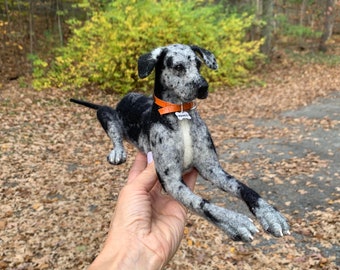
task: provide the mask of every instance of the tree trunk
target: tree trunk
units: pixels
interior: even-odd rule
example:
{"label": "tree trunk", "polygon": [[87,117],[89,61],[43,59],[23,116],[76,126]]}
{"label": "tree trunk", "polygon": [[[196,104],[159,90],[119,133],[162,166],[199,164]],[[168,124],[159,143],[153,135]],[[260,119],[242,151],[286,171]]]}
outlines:
{"label": "tree trunk", "polygon": [[[304,22],[308,0],[302,0],[302,2],[300,8],[299,22],[300,26],[304,26]],[[300,49],[304,49],[305,46],[304,45],[305,42],[303,41],[305,40],[303,36],[299,36],[298,41]]]}
{"label": "tree trunk", "polygon": [[7,33],[11,33],[12,29],[11,31],[11,25],[10,10],[7,0],[5,0],[4,5],[5,3],[5,11],[7,22],[7,27],[6,25],[7,30]]}
{"label": "tree trunk", "polygon": [[307,2],[307,0],[302,0],[301,6],[300,9],[300,16],[299,20],[300,26],[304,26],[304,20],[306,12]]}
{"label": "tree trunk", "polygon": [[333,29],[335,13],[334,8],[335,10],[335,4],[336,0],[327,0],[326,3],[325,19],[324,24],[324,28],[323,33],[320,39],[319,47],[319,51],[325,52],[327,51],[327,47],[326,43],[329,38],[331,37]]}
{"label": "tree trunk", "polygon": [[272,50],[273,44],[272,45],[273,39],[273,23],[274,23],[273,19],[274,13],[273,15],[274,0],[263,0],[262,3],[262,17],[266,24],[263,28],[262,31],[261,35],[265,38],[265,40],[264,44],[260,47],[261,52],[267,55],[270,55]]}
{"label": "tree trunk", "polygon": [[56,1],[57,9],[56,13],[57,15],[58,28],[60,43],[60,44],[62,47],[64,43],[63,36],[63,31],[62,26],[61,17],[63,13],[63,12],[60,6],[59,0]]}

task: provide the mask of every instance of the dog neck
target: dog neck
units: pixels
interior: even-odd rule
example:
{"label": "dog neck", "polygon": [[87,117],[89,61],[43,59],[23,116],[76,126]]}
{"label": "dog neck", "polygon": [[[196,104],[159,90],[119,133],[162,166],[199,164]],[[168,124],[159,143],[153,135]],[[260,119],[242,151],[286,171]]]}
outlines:
{"label": "dog neck", "polygon": [[160,107],[158,110],[158,111],[160,114],[161,115],[178,112],[188,111],[196,108],[196,105],[194,101],[190,102],[178,104],[171,103],[163,100],[159,98],[154,95],[154,103]]}

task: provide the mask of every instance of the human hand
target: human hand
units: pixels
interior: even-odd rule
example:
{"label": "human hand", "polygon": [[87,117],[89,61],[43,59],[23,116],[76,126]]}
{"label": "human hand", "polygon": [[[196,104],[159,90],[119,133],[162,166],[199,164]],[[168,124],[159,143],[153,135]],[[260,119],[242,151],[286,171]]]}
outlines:
{"label": "human hand", "polygon": [[[186,221],[187,211],[185,207],[168,195],[162,193],[162,188],[157,178],[154,162],[147,164],[145,155],[138,153],[129,174],[127,183],[122,189],[119,195],[115,211],[112,219],[108,236],[103,249],[92,264],[89,269],[160,269],[170,260],[177,250],[182,239]],[[197,172],[194,170],[184,176],[184,182],[192,189],[194,188],[197,176]]]}

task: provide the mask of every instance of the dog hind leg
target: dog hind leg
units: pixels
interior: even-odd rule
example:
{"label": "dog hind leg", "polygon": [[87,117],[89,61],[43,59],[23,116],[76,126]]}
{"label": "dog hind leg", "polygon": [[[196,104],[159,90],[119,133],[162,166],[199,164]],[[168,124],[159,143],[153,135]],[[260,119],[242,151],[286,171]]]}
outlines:
{"label": "dog hind leg", "polygon": [[107,106],[101,106],[97,111],[97,117],[103,128],[111,140],[114,146],[113,150],[109,154],[107,157],[109,163],[114,165],[118,165],[126,161],[126,152],[123,145],[123,140],[124,136],[123,131],[122,124],[117,112],[114,109]]}

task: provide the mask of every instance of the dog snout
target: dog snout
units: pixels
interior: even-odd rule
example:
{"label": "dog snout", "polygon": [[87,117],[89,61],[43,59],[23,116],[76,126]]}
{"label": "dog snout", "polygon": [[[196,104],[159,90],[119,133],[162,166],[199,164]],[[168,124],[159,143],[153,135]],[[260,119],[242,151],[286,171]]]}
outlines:
{"label": "dog snout", "polygon": [[203,99],[207,98],[208,94],[208,85],[207,81],[203,78],[202,78],[198,86],[197,93],[197,98],[199,99]]}

